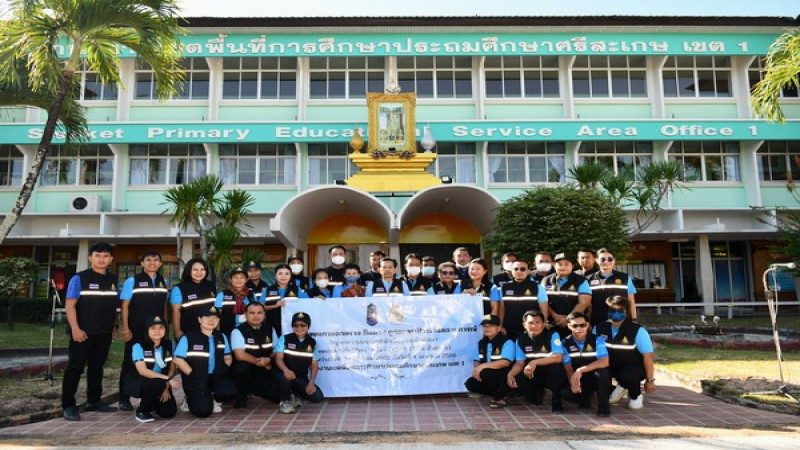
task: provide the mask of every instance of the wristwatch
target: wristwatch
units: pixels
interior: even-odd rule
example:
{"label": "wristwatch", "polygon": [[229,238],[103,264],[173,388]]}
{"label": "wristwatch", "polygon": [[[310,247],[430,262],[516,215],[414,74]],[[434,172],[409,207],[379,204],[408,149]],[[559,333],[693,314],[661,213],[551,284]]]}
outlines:
{"label": "wristwatch", "polygon": [[645,379],[645,382],[653,383],[655,382],[655,378],[649,378]]}

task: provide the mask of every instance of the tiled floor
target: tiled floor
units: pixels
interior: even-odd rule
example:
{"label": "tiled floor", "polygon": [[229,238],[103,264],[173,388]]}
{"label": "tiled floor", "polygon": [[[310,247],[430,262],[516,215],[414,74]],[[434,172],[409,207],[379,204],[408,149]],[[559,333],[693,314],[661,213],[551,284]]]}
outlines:
{"label": "tiled floor", "polygon": [[775,413],[728,404],[677,386],[659,386],[657,393],[647,396],[645,409],[634,413],[622,405],[612,406],[612,417],[599,419],[592,411],[579,410],[568,402],[565,415],[551,415],[548,405],[536,406],[526,405],[521,398],[514,398],[506,409],[496,410],[488,407],[488,400],[467,398],[465,394],[432,395],[428,396],[331,399],[318,404],[306,404],[294,415],[279,414],[276,405],[253,398],[246,409],[234,409],[226,405],[222,413],[200,420],[184,412],[170,420],[158,419],[155,423],[139,424],[130,413],[84,413],[82,422],[69,422],[59,419],[2,429],[0,435],[170,433],[277,432],[457,431],[462,430],[515,430],[519,429],[589,427],[607,424],[630,426],[720,426],[786,423],[800,424],[800,417]]}

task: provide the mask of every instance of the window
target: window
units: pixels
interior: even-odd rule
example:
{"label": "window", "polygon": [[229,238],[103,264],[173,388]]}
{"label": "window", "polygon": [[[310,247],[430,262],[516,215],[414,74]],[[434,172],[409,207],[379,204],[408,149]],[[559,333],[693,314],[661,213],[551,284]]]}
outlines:
{"label": "window", "polygon": [[663,69],[663,75],[664,93],[666,97],[692,98],[697,97],[731,97],[731,63],[729,57],[715,56],[670,56]]}
{"label": "window", "polygon": [[758,150],[759,158],[759,172],[761,181],[779,181],[800,180],[800,141],[765,141]]}
{"label": "window", "polygon": [[384,92],[384,57],[331,57],[325,58],[310,58],[310,99],[345,99],[366,98],[366,92]]}
{"label": "window", "polygon": [[[762,80],[763,74],[762,57],[756,57],[755,59],[748,69],[748,78],[751,92],[756,83]],[[790,98],[795,99],[800,98],[800,92],[796,85],[785,85],[780,93],[780,98]],[[797,75],[797,81],[800,85],[800,75]]]}
{"label": "window", "polygon": [[668,153],[671,159],[681,161],[685,167],[685,176],[689,179],[704,181],[740,181],[739,156],[739,146],[737,142],[702,141],[685,141],[673,143]]}
{"label": "window", "polygon": [[0,145],[0,186],[21,186],[24,173],[24,158],[19,149],[12,145]]}
{"label": "window", "polygon": [[[193,100],[203,100],[209,98],[209,70],[205,58],[186,58],[181,61],[181,65],[185,73],[185,79],[178,87],[178,92],[172,99]],[[140,100],[156,99],[155,88],[155,74],[151,67],[144,60],[137,59],[135,74],[136,84],[135,99]]]}
{"label": "window", "polygon": [[484,69],[486,82],[486,98],[556,98],[560,97],[559,88],[559,61],[557,56],[490,56],[485,59]]}
{"label": "window", "polygon": [[112,100],[116,100],[118,94],[117,87],[115,83],[106,84],[101,81],[97,72],[89,71],[85,62],[83,62],[79,70],[75,74],[76,79],[78,79],[81,85],[80,100],[89,101]]}
{"label": "window", "polygon": [[358,168],[348,159],[348,147],[347,143],[329,143],[313,144],[308,144],[309,164],[309,184],[313,185],[330,184],[334,184],[336,180],[343,180],[348,178],[357,172]]}
{"label": "window", "polygon": [[260,58],[223,58],[223,99],[296,99],[297,71],[297,59],[287,57],[277,58],[264,57]]}
{"label": "window", "polygon": [[545,183],[566,182],[565,176],[564,144],[557,142],[510,142],[506,143],[498,142],[489,143],[488,151],[489,177],[489,183]]}
{"label": "window", "polygon": [[642,56],[577,56],[572,69],[572,83],[574,96],[578,98],[642,98],[647,97],[646,75],[646,58]]}
{"label": "window", "polygon": [[715,242],[711,241],[709,245],[711,254],[715,285],[716,302],[732,301],[733,302],[748,301],[747,269],[745,258],[745,246],[744,242],[723,241]]}
{"label": "window", "polygon": [[[438,177],[449,176],[457,183],[474,184],[476,179],[475,170],[475,158],[476,152],[474,143],[438,142],[436,148],[437,156],[433,163],[426,170]],[[417,152],[424,152],[423,148],[419,147]]]}
{"label": "window", "polygon": [[696,253],[695,244],[692,240],[688,242],[678,242],[672,243],[673,268],[675,279],[675,299],[679,302],[698,302],[702,301],[702,297],[699,292],[697,286]]}
{"label": "window", "polygon": [[643,261],[634,263],[620,263],[616,265],[615,270],[627,273],[631,277],[635,287],[639,289],[667,289],[667,279],[666,266],[663,261]]}
{"label": "window", "polygon": [[205,150],[202,144],[133,144],[129,146],[130,168],[130,185],[168,185],[183,184],[205,175],[207,162]]}
{"label": "window", "polygon": [[219,148],[220,158],[220,175],[224,184],[245,185],[291,185],[295,184],[296,153],[294,144],[221,144]]}
{"label": "window", "polygon": [[113,180],[113,154],[107,145],[83,145],[67,150],[62,146],[52,146],[44,165],[40,182],[42,186],[59,186],[82,185],[87,186],[110,185]]}
{"label": "window", "polygon": [[653,153],[652,144],[649,142],[641,142],[625,141],[617,142],[599,141],[597,142],[582,142],[580,149],[580,154],[581,162],[587,162],[600,163],[606,166],[616,174],[625,176],[631,179],[634,179],[640,168],[647,165],[652,161]]}
{"label": "window", "polygon": [[408,57],[397,57],[398,77],[398,82],[402,90],[406,92],[416,92],[418,98],[437,98],[441,99],[472,98],[472,58],[468,56],[426,56]]}

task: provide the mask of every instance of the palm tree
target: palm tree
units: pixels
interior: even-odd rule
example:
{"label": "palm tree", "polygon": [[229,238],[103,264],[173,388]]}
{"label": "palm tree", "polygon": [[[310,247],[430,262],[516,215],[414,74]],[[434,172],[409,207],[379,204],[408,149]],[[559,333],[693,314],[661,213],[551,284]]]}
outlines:
{"label": "palm tree", "polygon": [[788,88],[800,90],[800,41],[800,27],[781,35],[770,47],[765,63],[763,78],[752,89],[751,103],[757,116],[766,118],[770,121],[784,122],[785,117],[780,105],[780,95],[783,89]]}
{"label": "palm tree", "polygon": [[[10,18],[2,22],[0,29],[0,81],[8,87],[25,87],[21,92],[29,92],[50,100],[42,105],[47,111],[47,118],[35,158],[15,204],[0,226],[0,244],[8,234],[30,199],[42,168],[63,110],[72,108],[76,98],[75,73],[79,68],[84,54],[88,69],[97,72],[102,82],[120,84],[118,47],[122,46],[132,50],[153,68],[156,79],[156,95],[160,98],[167,98],[177,92],[177,86],[184,77],[179,62],[181,57],[178,37],[183,31],[178,22],[177,2],[173,0],[97,0],[87,1],[65,0],[16,0],[11,2]],[[65,59],[59,56],[55,48],[65,40],[71,44]],[[23,65],[28,77],[21,77],[19,69]],[[23,105],[31,100],[23,95]]]}

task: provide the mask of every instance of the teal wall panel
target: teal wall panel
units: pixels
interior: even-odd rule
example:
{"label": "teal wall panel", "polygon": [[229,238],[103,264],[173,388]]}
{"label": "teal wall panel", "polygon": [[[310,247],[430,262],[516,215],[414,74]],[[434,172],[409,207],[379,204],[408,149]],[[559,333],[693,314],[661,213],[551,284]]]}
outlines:
{"label": "teal wall panel", "polygon": [[487,120],[504,120],[527,119],[560,119],[564,117],[564,110],[562,104],[506,104],[502,105],[496,104],[485,105],[485,112]]}
{"label": "teal wall panel", "polygon": [[689,189],[680,189],[673,192],[673,198],[672,207],[679,208],[747,208],[750,206],[744,186],[737,184],[730,186],[702,186],[702,183],[692,183]]}
{"label": "teal wall panel", "polygon": [[695,104],[665,104],[665,118],[684,119],[703,119],[726,118],[734,119],[738,117],[737,107],[735,103],[729,103],[711,104],[699,102]]}
{"label": "teal wall panel", "polygon": [[589,104],[583,103],[579,103],[574,106],[575,116],[584,119],[602,119],[643,118],[652,118],[652,109],[650,104],[611,104],[595,103]]}

